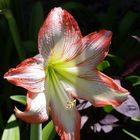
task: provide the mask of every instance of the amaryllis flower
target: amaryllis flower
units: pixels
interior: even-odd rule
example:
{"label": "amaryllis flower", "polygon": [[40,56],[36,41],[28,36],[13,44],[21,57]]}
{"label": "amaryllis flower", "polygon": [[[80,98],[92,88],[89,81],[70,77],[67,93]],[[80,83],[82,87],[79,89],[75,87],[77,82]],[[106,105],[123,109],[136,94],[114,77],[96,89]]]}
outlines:
{"label": "amaryllis flower", "polygon": [[80,140],[80,117],[78,112],[76,108],[76,98],[84,99],[90,101],[94,106],[99,107],[107,105],[111,105],[116,106],[120,105],[123,101],[127,99],[128,91],[120,86],[114,81],[110,78],[97,70],[96,67],[105,57],[108,53],[109,47],[111,41],[112,33],[106,30],[100,30],[99,32],[95,32],[83,37],[76,21],[67,11],[60,8],[54,8],[49,14],[41,28],[38,35],[38,44],[39,54],[31,58],[27,59],[20,64],[15,68],[10,69],[4,76],[7,80],[16,85],[24,88],[28,90],[27,95],[27,109],[23,112],[15,108],[15,112],[17,117],[29,123],[35,124],[45,122],[48,118],[49,113],[55,125],[55,128],[62,140]]}

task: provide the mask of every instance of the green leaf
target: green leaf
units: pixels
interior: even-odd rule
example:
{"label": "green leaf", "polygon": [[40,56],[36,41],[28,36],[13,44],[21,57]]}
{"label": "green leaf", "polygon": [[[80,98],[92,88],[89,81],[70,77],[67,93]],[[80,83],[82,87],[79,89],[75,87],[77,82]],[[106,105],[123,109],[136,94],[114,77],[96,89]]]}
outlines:
{"label": "green leaf", "polygon": [[109,105],[110,106],[107,106],[103,107],[103,110],[108,113],[110,113],[113,109],[113,107]]}
{"label": "green leaf", "polygon": [[43,132],[42,135],[43,133],[42,137],[43,139],[41,140],[53,140],[55,136],[55,132],[56,134],[54,126],[52,121],[51,121],[43,128]]}
{"label": "green leaf", "polygon": [[8,121],[6,128],[5,128],[3,133],[2,138],[1,140],[20,140],[20,135],[18,123],[17,123],[15,115],[12,114]]}
{"label": "green leaf", "polygon": [[107,57],[112,59],[115,63],[116,64],[122,66],[122,65],[124,62],[124,60],[118,56],[113,54],[108,54]]}
{"label": "green leaf", "polygon": [[11,10],[4,10],[3,14],[7,20],[9,25],[9,29],[14,43],[15,45],[16,51],[17,49],[18,56],[21,61],[25,59],[26,57],[25,51],[22,45],[21,39],[18,28],[16,22],[16,21],[13,15]]}
{"label": "green leaf", "polygon": [[107,59],[108,57],[110,61],[109,61],[112,67],[113,63],[116,67],[117,65],[117,68],[122,68],[123,64],[124,64],[124,60],[120,57],[119,57],[116,55],[112,54],[108,54],[107,57]]}
{"label": "green leaf", "polygon": [[108,61],[107,60],[103,60],[105,61],[101,61],[103,62],[97,66],[97,68],[99,71],[103,71],[107,68],[111,66],[110,65]]}
{"label": "green leaf", "polygon": [[132,75],[131,76],[127,76],[125,79],[131,82],[133,87],[134,86],[140,85],[140,76]]}
{"label": "green leaf", "polygon": [[44,21],[44,17],[43,6],[41,2],[37,1],[33,6],[31,13],[30,24],[30,30],[29,28],[30,33],[29,31],[30,39],[31,39],[37,42],[38,34],[38,30],[39,32],[40,26],[41,26],[43,21]]}
{"label": "green leaf", "polygon": [[10,100],[11,99],[20,103],[24,105],[26,105],[26,96],[22,95],[12,95],[14,96],[10,96]]}
{"label": "green leaf", "polygon": [[[31,124],[31,129],[30,136],[30,140],[42,140],[42,124]],[[47,139],[46,138],[46,140],[47,140]]]}
{"label": "green leaf", "polygon": [[136,140],[140,140],[140,138],[139,138],[133,134],[124,129],[123,130],[124,132]]}
{"label": "green leaf", "polygon": [[138,14],[134,13],[135,12],[128,11],[120,23],[120,25],[118,31],[119,29],[118,37],[119,35],[119,40],[120,42],[124,39],[127,34],[128,36],[128,34],[130,30],[133,26],[133,25],[138,17]]}
{"label": "green leaf", "polygon": [[0,0],[0,11],[2,9],[6,9],[10,8],[10,4],[11,0]]}
{"label": "green leaf", "polygon": [[131,121],[132,120],[136,122],[140,122],[140,118],[137,118],[131,117]]}
{"label": "green leaf", "polygon": [[22,5],[24,5],[24,1],[22,0],[11,0],[13,1],[9,0],[11,1],[12,9],[13,13],[14,11],[14,16],[16,20],[17,25],[21,35],[22,40],[24,37],[24,40],[27,36],[27,29],[26,31],[27,26],[24,25],[28,22],[25,20],[27,18],[24,16],[25,12],[24,14],[25,10],[25,7]]}

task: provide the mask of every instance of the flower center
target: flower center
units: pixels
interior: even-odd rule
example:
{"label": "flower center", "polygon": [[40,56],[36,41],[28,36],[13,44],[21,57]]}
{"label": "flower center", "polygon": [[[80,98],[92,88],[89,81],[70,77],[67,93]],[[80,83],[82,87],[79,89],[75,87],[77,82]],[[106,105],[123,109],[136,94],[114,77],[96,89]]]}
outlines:
{"label": "flower center", "polygon": [[51,57],[48,64],[47,63],[46,70],[46,74],[47,76],[49,72],[53,70],[56,74],[63,75],[64,79],[65,78],[69,75],[70,77],[70,74],[74,74],[75,75],[76,74],[77,76],[78,70],[76,66],[75,68],[74,62],[70,61],[69,62],[61,60],[62,59],[58,59],[54,57]]}
{"label": "flower center", "polygon": [[45,68],[47,78],[48,86],[49,89],[48,90],[50,94],[51,97],[52,95],[52,98],[56,98],[60,101],[58,102],[63,105],[63,106],[66,110],[70,110],[74,108],[76,103],[76,100],[74,100],[70,97],[69,96],[64,88],[64,84],[63,86],[62,81],[65,82],[71,81],[69,81],[69,77],[71,77],[76,74],[75,70],[72,70],[74,66],[73,64],[72,66],[72,63],[67,62],[59,60],[52,58],[51,58],[48,63],[46,69]]}

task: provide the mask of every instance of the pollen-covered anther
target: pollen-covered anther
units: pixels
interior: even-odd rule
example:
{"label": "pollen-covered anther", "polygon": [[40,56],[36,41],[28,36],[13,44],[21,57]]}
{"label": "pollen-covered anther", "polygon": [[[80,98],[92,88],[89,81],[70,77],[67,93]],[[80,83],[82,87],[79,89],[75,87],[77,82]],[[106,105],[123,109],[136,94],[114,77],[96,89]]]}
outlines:
{"label": "pollen-covered anther", "polygon": [[76,106],[76,100],[72,100],[74,101],[67,101],[66,109],[69,110]]}

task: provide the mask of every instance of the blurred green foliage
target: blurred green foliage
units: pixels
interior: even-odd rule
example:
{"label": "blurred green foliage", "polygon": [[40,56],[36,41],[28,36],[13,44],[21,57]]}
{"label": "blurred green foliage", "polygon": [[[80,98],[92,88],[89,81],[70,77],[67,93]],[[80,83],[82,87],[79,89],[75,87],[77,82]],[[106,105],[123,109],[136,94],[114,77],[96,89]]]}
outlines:
{"label": "blurred green foliage", "polygon": [[9,119],[7,123],[6,128],[5,128],[3,133],[2,138],[1,140],[20,140],[20,135],[18,123],[17,123],[15,115],[12,114]]}

